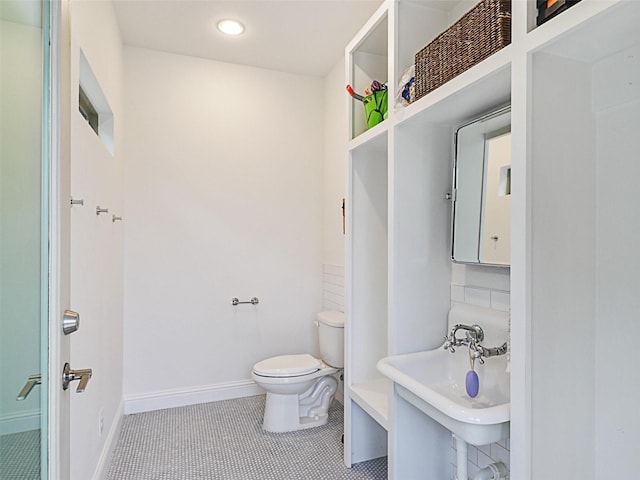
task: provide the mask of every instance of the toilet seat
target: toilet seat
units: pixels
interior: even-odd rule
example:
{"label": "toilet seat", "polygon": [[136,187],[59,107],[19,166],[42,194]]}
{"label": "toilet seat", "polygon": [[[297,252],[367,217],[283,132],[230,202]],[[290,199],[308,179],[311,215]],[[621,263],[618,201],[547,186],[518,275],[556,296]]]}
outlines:
{"label": "toilet seat", "polygon": [[257,363],[254,366],[253,372],[258,375],[264,377],[272,377],[283,378],[307,375],[317,372],[321,369],[323,365],[319,360],[308,354],[299,354],[295,355],[284,355],[272,357]]}

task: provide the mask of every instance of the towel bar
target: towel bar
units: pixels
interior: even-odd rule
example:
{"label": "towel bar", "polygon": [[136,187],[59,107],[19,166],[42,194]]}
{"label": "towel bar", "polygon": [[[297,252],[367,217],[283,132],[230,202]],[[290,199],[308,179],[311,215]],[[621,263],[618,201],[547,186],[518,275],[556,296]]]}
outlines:
{"label": "towel bar", "polygon": [[236,299],[234,296],[231,301],[232,305],[237,306],[235,305],[244,304],[251,304],[255,305],[259,303],[259,299],[257,297],[253,297],[249,300],[251,301],[246,301],[240,302],[237,297]]}

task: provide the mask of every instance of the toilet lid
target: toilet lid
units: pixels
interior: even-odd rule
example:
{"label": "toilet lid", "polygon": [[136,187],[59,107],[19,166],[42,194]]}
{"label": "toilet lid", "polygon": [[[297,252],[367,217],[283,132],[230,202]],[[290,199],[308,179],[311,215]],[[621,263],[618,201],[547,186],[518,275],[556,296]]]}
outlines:
{"label": "toilet lid", "polygon": [[268,358],[254,365],[254,372],[260,375],[267,376],[281,377],[303,375],[315,372],[320,369],[321,365],[317,359],[308,354],[298,354],[296,355],[285,355]]}

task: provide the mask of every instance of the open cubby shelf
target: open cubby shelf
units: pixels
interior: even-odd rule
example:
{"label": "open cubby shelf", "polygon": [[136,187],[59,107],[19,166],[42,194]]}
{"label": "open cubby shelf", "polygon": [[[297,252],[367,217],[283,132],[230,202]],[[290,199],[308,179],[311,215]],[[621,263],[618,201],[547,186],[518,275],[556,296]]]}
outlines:
{"label": "open cubby shelf", "polygon": [[[627,392],[625,405],[640,400],[613,371],[614,362],[589,359],[590,369],[581,368],[585,359],[580,350],[604,352],[625,362],[609,331],[632,328],[638,336],[640,323],[631,319],[639,309],[634,275],[640,268],[632,241],[640,230],[640,221],[628,199],[634,190],[624,179],[640,177],[633,147],[633,127],[640,124],[640,2],[617,0],[584,0],[538,27],[535,0],[512,0],[512,43],[407,107],[394,106],[398,81],[416,53],[478,2],[474,1],[385,1],[345,51],[346,81],[358,90],[374,79],[388,82],[389,118],[367,130],[362,106],[350,101],[346,153],[349,164],[346,273],[345,464],[378,457],[386,441],[391,455],[389,478],[438,478],[444,470],[433,458],[448,462],[450,445],[438,445],[415,409],[400,401],[375,366],[385,356],[437,348],[444,334],[451,286],[449,207],[443,199],[451,186],[454,129],[460,124],[497,107],[512,103],[512,186],[511,335],[512,363],[511,478],[531,479],[530,465],[543,467],[545,459],[571,444],[572,453],[559,460],[558,472],[566,472],[565,478],[583,476],[570,470],[570,458],[588,458],[595,448],[598,465],[615,465],[622,479],[630,462],[615,462],[615,448],[597,446],[591,430],[603,436],[597,443],[632,448],[616,437],[615,427],[630,429],[615,406],[615,391]],[[598,395],[576,408],[570,395],[560,398],[561,409],[547,403],[573,373],[580,372],[577,382]],[[579,328],[581,340],[575,344],[562,342]],[[408,428],[413,417],[426,431]],[[530,422],[553,411],[548,422]],[[605,266],[613,263],[621,269],[612,274]],[[560,421],[573,427],[557,431]],[[573,428],[583,436],[577,443]],[[637,415],[632,428],[640,429]],[[422,455],[426,448],[437,454]],[[621,315],[611,313],[616,304]]]}

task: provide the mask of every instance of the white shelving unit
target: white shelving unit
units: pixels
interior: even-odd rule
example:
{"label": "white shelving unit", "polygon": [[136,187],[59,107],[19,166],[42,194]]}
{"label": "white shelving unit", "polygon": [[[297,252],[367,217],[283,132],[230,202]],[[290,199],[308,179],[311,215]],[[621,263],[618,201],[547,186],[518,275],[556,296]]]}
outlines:
{"label": "white shelving unit", "polygon": [[[640,418],[625,416],[640,400],[638,390],[623,380],[633,375],[629,353],[640,332],[638,284],[640,222],[632,198],[640,171],[635,145],[640,116],[640,2],[625,0],[584,0],[538,28],[535,0],[512,0],[512,44],[409,106],[395,108],[396,83],[419,50],[475,5],[476,1],[386,1],[346,48],[346,80],[360,93],[373,79],[389,82],[389,118],[367,131],[362,106],[350,100],[348,143],[349,186],[347,198],[345,456],[346,465],[389,454],[389,478],[449,478],[449,433],[399,398],[375,368],[381,357],[435,348],[442,343],[450,300],[451,267],[449,259],[450,206],[443,196],[450,190],[453,132],[458,125],[508,102],[512,105],[512,160],[511,373],[511,478],[530,480],[554,457],[554,478],[631,478],[640,468],[636,454],[640,445],[620,432],[640,430]],[[579,386],[585,397],[577,405],[574,393]]]}

